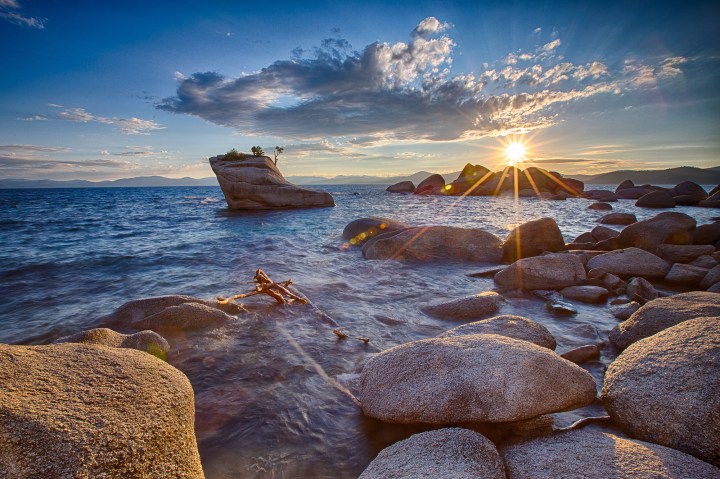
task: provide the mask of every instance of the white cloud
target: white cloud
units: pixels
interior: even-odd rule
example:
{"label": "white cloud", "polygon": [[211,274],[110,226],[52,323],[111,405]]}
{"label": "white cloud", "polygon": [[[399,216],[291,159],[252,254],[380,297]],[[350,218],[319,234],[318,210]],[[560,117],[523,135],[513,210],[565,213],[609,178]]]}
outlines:
{"label": "white cloud", "polygon": [[146,135],[156,130],[164,129],[164,127],[152,120],[145,120],[133,117],[129,118],[105,117],[93,115],[82,108],[70,108],[62,111],[58,113],[58,118],[69,121],[85,123],[94,122],[113,125],[119,128],[123,134],[130,135]]}
{"label": "white cloud", "polygon": [[33,145],[23,144],[12,144],[8,145],[0,145],[0,152],[10,153],[27,152],[66,152],[71,150],[69,148],[61,147],[54,147]]}
{"label": "white cloud", "polygon": [[[258,71],[229,79],[213,71],[177,76],[178,86],[175,96],[163,100],[157,107],[165,111],[193,115],[214,123],[232,128],[240,135],[269,136],[318,142],[324,139],[346,138],[350,145],[366,147],[401,142],[459,141],[547,127],[563,120],[561,114],[566,105],[599,95],[610,95],[645,87],[642,68],[637,65],[613,72],[599,60],[578,66],[555,54],[562,41],[558,38],[538,47],[535,54],[515,52],[505,57],[503,62],[483,63],[483,71],[452,76],[454,40],[441,32],[447,27],[432,16],[413,29],[410,42],[372,43],[357,53],[342,39],[326,39],[309,59],[297,51],[290,60],[279,60]],[[674,60],[664,64],[664,71],[670,72],[682,63]],[[532,64],[518,67],[520,60]],[[650,69],[663,67],[648,65]]]}
{"label": "white cloud", "polygon": [[19,2],[15,0],[0,0],[0,18],[4,19],[9,22],[17,25],[40,29],[44,29],[47,19],[36,17],[32,17],[26,16],[20,13],[21,6]]}
{"label": "white cloud", "polygon": [[43,115],[31,115],[33,116],[25,117],[21,117],[17,118],[18,120],[23,121],[45,121],[49,119]]}

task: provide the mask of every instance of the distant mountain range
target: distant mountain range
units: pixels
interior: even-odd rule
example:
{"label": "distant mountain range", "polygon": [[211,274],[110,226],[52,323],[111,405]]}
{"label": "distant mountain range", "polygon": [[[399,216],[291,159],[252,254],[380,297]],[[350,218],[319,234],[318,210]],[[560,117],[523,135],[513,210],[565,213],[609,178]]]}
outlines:
{"label": "distant mountain range", "polygon": [[[693,181],[700,184],[709,185],[720,184],[720,166],[710,168],[680,167],[662,170],[621,170],[594,175],[566,175],[589,184],[618,184],[624,180],[629,179],[638,184],[674,185],[682,181]],[[177,186],[218,186],[216,177],[199,178],[183,178],[177,179],[158,176],[148,176],[105,181],[69,180],[51,180],[0,179],[0,189],[19,188],[78,188],[101,187],[154,187]],[[299,185],[341,185],[345,184],[366,185],[388,185],[408,180],[417,184],[433,173],[421,171],[408,176],[383,177],[379,176],[338,176],[331,178],[315,176],[289,176],[286,180]],[[447,184],[459,177],[460,171],[442,174]]]}

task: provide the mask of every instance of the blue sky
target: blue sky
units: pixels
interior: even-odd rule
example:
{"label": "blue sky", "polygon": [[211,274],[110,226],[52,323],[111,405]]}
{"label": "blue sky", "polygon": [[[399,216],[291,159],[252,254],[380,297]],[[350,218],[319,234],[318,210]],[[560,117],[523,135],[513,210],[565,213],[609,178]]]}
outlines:
{"label": "blue sky", "polygon": [[120,3],[0,0],[0,140],[0,178],[105,179],[147,175],[211,177],[207,157],[235,148],[286,146],[279,164],[286,175],[332,176],[342,174],[394,175],[424,171],[455,172],[468,162],[499,168],[505,163],[501,144],[523,137],[532,163],[566,173],[596,173],[622,168],[651,169],[686,165],[707,167],[720,165],[720,8],[712,2],[476,2],[124,2]]}

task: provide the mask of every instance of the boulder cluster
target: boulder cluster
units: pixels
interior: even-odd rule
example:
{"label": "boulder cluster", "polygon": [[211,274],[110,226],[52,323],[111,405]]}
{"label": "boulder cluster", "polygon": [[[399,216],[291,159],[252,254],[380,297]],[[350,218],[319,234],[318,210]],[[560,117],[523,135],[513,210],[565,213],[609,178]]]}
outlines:
{"label": "boulder cluster", "polygon": [[[366,218],[353,223],[374,229],[373,235],[351,228],[345,236],[367,259],[493,263],[477,276],[493,276],[496,289],[422,307],[424,313],[443,320],[464,322],[435,337],[403,343],[373,356],[361,370],[359,390],[363,412],[369,417],[393,423],[433,425],[438,430],[417,434],[382,451],[360,477],[479,477],[534,478],[578,477],[637,478],[720,478],[720,251],[720,223],[701,225],[684,213],[665,212],[643,221],[602,222],[606,224],[628,224],[620,231],[599,225],[567,244],[554,219],[544,218],[516,226],[503,240],[480,229],[402,225],[385,218]],[[608,367],[601,385],[580,365],[600,357],[602,343],[590,344],[559,354],[554,351],[556,342],[548,330],[532,319],[507,315],[492,316],[504,306],[505,298],[521,291],[545,298],[549,309],[560,314],[577,313],[571,301],[604,304],[621,321],[608,335],[611,346],[622,353]],[[596,401],[596,387],[602,387],[600,400],[614,424],[629,438],[610,431],[575,429],[539,437],[490,439],[477,432],[455,426],[471,424],[523,424],[547,414],[579,408]],[[688,292],[669,295],[658,288],[662,283]]]}
{"label": "boulder cluster", "polygon": [[619,184],[614,192],[606,190],[588,190],[583,192],[583,196],[606,206],[600,207],[589,205],[594,209],[613,209],[608,203],[617,201],[621,199],[636,200],[635,206],[649,208],[672,208],[678,205],[707,207],[716,208],[720,207],[720,185],[707,192],[703,187],[692,181],[684,181],[671,188],[667,188],[648,184],[637,186],[630,180],[625,180]]}
{"label": "boulder cluster", "polygon": [[563,200],[570,196],[578,196],[583,193],[584,183],[578,180],[564,177],[559,173],[536,167],[529,167],[524,170],[511,166],[507,167],[501,171],[493,172],[481,165],[473,165],[468,163],[463,169],[457,179],[447,185],[444,178],[438,174],[431,175],[416,186],[410,181],[405,181],[389,186],[386,191],[396,193],[412,193],[418,195],[481,196],[500,196],[517,193],[520,197],[539,197],[545,199]]}

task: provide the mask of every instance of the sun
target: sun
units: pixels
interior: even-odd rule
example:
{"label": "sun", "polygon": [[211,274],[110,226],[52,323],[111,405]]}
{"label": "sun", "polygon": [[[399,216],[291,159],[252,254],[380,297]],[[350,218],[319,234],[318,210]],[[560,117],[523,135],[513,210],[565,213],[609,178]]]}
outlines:
{"label": "sun", "polygon": [[519,163],[525,158],[526,154],[526,147],[523,143],[517,142],[513,142],[506,145],[505,150],[505,155],[508,161],[508,166],[514,166]]}

